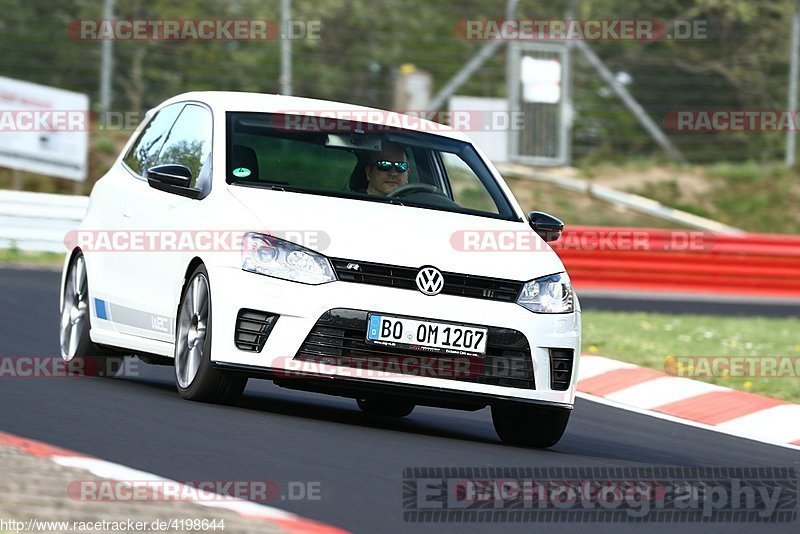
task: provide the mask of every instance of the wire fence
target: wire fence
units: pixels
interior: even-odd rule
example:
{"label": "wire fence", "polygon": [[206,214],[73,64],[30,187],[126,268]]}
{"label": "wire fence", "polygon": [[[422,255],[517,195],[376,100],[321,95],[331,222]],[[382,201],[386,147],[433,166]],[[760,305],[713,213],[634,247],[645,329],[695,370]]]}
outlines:
{"label": "wire fence", "polygon": [[[527,20],[562,19],[572,5],[577,20],[631,19],[702,21],[708,26],[704,39],[594,40],[588,43],[689,162],[781,160],[785,150],[785,131],[678,131],[668,118],[676,112],[785,110],[788,95],[789,43],[794,1],[782,0],[708,2],[701,0],[654,3],[629,0],[583,2],[522,0],[514,17]],[[298,37],[292,41],[294,94],[391,109],[396,79],[404,63],[432,74],[434,94],[486,43],[458,36],[457,25],[462,20],[496,20],[505,17],[506,1],[452,0],[435,2],[418,0],[293,0],[291,19],[297,23]],[[113,42],[112,111],[140,112],[175,94],[189,90],[230,90],[278,92],[280,85],[280,40],[176,40],[132,39]],[[102,39],[75,38],[76,21],[102,19],[103,3],[80,0],[0,0],[2,16],[0,23],[0,75],[88,93],[94,105],[98,102]],[[585,164],[604,159],[662,158],[665,154],[582,55],[573,50],[572,95],[574,110],[572,128],[573,162]],[[192,0],[175,5],[165,0],[116,2],[114,18],[133,20],[279,20],[279,2]],[[505,47],[501,47],[457,92],[461,95],[503,97],[507,94]],[[301,35],[311,27],[319,29],[315,35]]]}

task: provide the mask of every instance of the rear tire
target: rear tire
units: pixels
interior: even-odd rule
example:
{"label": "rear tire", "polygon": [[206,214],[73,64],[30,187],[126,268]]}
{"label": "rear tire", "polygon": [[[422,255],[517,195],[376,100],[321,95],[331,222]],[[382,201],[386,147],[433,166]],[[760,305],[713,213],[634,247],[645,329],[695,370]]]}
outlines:
{"label": "rear tire", "polygon": [[360,409],[367,415],[387,417],[404,417],[409,415],[415,408],[415,404],[405,400],[397,398],[382,398],[373,397],[369,398],[361,398],[357,399],[357,403]]}
{"label": "rear tire", "polygon": [[71,374],[87,376],[115,377],[124,364],[124,357],[115,355],[108,350],[100,347],[90,340],[91,319],[90,294],[85,259],[79,250],[71,259],[62,291],[62,300],[60,328],[60,351],[62,360],[70,363]]}
{"label": "rear tire", "polygon": [[189,278],[182,295],[177,319],[174,364],[177,390],[183,398],[195,401],[229,404],[236,402],[241,396],[247,384],[247,377],[222,370],[214,367],[211,360],[212,318],[211,296],[207,270],[203,265],[199,265]]}
{"label": "rear tire", "polygon": [[559,442],[565,432],[572,410],[529,406],[492,406],[491,410],[493,423],[496,432],[502,441],[508,444],[536,448],[545,448],[553,446]]}

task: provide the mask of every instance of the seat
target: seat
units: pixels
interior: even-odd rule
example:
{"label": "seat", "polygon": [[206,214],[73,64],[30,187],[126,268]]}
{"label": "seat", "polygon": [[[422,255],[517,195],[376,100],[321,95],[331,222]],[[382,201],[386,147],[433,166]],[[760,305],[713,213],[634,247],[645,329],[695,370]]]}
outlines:
{"label": "seat", "polygon": [[232,168],[235,169],[242,167],[251,171],[250,175],[246,177],[246,180],[251,181],[257,181],[260,175],[258,161],[256,153],[253,148],[242,145],[233,145],[232,162]]}
{"label": "seat", "polygon": [[348,185],[350,191],[361,193],[366,193],[368,185],[366,174],[366,160],[364,156],[357,154],[358,160],[349,178]]}

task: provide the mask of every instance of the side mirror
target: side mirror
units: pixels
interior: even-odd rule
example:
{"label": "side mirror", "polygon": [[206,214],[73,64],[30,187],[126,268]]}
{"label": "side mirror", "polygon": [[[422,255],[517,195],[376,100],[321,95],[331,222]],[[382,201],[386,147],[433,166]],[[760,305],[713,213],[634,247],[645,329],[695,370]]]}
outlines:
{"label": "side mirror", "polygon": [[546,242],[553,242],[560,238],[564,228],[564,223],[557,218],[544,212],[533,211],[528,214],[528,221],[533,230]]}
{"label": "side mirror", "polygon": [[153,167],[147,170],[147,174],[148,184],[153,188],[170,193],[194,199],[199,198],[202,194],[201,190],[189,187],[192,180],[192,173],[190,169],[184,165],[172,164],[166,164]]}

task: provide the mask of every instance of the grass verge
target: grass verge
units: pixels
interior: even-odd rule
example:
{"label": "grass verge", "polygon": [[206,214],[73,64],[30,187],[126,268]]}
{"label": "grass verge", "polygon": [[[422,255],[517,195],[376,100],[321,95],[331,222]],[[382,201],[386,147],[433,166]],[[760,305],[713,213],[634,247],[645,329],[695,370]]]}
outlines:
{"label": "grass verge", "polygon": [[[667,206],[686,211],[752,232],[800,234],[800,212],[796,208],[800,200],[800,168],[786,168],[782,162],[721,162],[704,165],[677,165],[654,161],[640,160],[624,164],[602,163],[580,167],[582,176],[596,183],[641,195],[658,201]],[[620,218],[621,225],[634,226],[624,221]]]}
{"label": "grass verge", "polygon": [[49,265],[58,266],[63,265],[65,254],[52,252],[41,252],[23,251],[16,249],[0,249],[0,264],[20,264]]}
{"label": "grass verge", "polygon": [[[671,368],[673,373],[711,383],[794,402],[800,401],[800,318],[729,317],[643,313],[583,311],[583,353],[596,354],[663,371]],[[748,358],[740,371],[727,357],[750,357],[779,357],[780,366],[773,373],[763,360]],[[679,358],[690,356],[712,357],[689,365]],[[750,376],[757,375],[788,374],[790,370],[790,376]],[[751,372],[751,362],[756,363],[756,373]],[[708,378],[699,378],[696,374],[715,375]],[[719,357],[716,369],[713,357]],[[757,369],[759,365],[764,366],[762,371]],[[724,368],[731,368],[727,374]]]}

